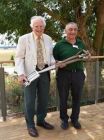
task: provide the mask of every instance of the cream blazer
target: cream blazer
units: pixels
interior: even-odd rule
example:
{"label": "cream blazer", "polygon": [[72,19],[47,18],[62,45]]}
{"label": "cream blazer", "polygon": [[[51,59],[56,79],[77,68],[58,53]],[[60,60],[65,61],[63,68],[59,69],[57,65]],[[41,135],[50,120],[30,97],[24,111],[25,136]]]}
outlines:
{"label": "cream blazer", "polygon": [[[24,74],[27,75],[34,71],[36,68],[37,60],[36,45],[35,41],[33,37],[33,33],[32,32],[28,34],[26,34],[24,35],[19,38],[17,47],[16,51],[15,60],[15,71],[16,71],[18,75]],[[45,34],[43,34],[43,37],[44,43],[47,59],[48,64],[49,66],[55,62],[55,61],[52,54],[53,46],[52,42],[52,38],[49,36]]]}

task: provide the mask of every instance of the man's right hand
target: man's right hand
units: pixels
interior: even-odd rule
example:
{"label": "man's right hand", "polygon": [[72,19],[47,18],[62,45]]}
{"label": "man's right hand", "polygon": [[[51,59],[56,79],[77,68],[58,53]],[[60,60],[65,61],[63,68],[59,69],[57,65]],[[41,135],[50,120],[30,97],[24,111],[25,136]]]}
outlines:
{"label": "man's right hand", "polygon": [[19,83],[23,85],[26,80],[27,82],[27,77],[23,74],[21,75],[19,75],[18,78]]}
{"label": "man's right hand", "polygon": [[63,61],[57,61],[56,65],[60,68],[63,68],[67,65],[64,63],[61,62]]}

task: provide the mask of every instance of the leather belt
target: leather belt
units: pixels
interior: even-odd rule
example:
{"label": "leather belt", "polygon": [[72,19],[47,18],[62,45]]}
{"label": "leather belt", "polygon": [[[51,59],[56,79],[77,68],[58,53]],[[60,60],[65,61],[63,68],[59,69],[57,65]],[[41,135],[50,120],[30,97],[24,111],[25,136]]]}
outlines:
{"label": "leather belt", "polygon": [[70,70],[67,71],[71,72],[83,72],[83,70],[81,69],[74,69]]}
{"label": "leather belt", "polygon": [[66,69],[62,68],[62,70],[60,67],[59,71],[63,71],[72,72],[83,72],[83,69]]}

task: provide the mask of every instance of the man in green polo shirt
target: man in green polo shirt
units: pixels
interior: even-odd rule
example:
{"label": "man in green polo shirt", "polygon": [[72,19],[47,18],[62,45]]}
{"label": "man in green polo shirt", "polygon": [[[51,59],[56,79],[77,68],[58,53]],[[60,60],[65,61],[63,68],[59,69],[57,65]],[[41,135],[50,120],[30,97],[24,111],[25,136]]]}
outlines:
{"label": "man in green polo shirt", "polygon": [[[72,110],[71,117],[70,115],[72,125],[77,129],[81,129],[81,125],[78,120],[79,118],[80,108],[80,104],[81,96],[85,78],[84,70],[83,61],[79,61],[66,65],[64,65],[64,64],[59,67],[57,73],[57,85],[59,94],[60,104],[60,117],[62,121],[61,126],[62,129],[67,129],[69,125],[68,122],[69,117],[67,113],[67,102],[69,94],[69,90],[71,89],[72,103]],[[82,50],[85,49],[85,46],[83,42],[77,36],[78,27],[76,23],[72,22],[71,22],[67,24],[65,28],[66,37],[57,43],[56,44],[53,50],[53,54],[56,61],[56,62],[61,61],[65,59],[75,55]]]}

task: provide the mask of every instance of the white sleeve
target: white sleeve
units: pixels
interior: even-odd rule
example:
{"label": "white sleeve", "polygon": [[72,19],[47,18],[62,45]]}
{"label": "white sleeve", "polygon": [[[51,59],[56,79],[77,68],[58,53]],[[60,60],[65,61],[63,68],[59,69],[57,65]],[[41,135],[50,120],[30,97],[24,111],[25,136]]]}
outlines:
{"label": "white sleeve", "polygon": [[24,66],[25,60],[26,47],[26,43],[25,38],[21,37],[20,37],[18,41],[18,43],[15,56],[15,71],[16,71],[18,75],[25,74]]}

